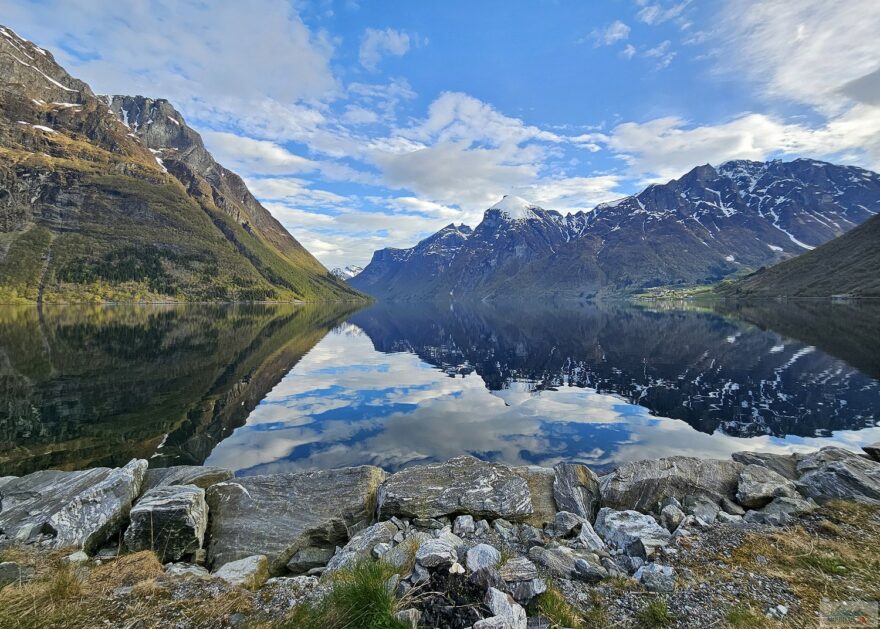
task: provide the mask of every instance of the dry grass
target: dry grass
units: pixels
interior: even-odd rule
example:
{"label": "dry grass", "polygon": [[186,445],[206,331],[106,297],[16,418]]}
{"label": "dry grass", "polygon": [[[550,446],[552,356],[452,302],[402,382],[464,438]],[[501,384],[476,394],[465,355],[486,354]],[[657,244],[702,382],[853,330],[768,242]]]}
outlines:
{"label": "dry grass", "polygon": [[[880,600],[880,508],[850,503],[836,502],[824,506],[819,512],[825,519],[812,529],[802,525],[770,533],[752,534],[747,537],[746,542],[733,553],[732,562],[751,571],[783,580],[801,600],[792,619],[798,622],[808,622],[815,618],[822,598],[837,600]],[[756,562],[758,554],[768,559],[766,565]]]}
{"label": "dry grass", "polygon": [[[576,609],[566,601],[564,596],[552,583],[548,583],[546,591],[538,596],[532,607],[537,615],[550,622],[552,629],[562,628],[577,629],[586,629],[584,619]],[[594,622],[589,625],[594,628],[598,624]]]}

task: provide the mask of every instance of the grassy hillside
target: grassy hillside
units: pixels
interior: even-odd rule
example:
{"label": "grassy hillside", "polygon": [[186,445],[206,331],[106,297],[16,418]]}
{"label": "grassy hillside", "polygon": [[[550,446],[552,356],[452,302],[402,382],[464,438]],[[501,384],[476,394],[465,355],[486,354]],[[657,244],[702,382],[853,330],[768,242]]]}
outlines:
{"label": "grassy hillside", "polygon": [[724,296],[791,297],[828,297],[839,295],[880,298],[880,216],[875,216],[846,234],[797,257],[758,271],[738,281],[721,285],[715,292]]}

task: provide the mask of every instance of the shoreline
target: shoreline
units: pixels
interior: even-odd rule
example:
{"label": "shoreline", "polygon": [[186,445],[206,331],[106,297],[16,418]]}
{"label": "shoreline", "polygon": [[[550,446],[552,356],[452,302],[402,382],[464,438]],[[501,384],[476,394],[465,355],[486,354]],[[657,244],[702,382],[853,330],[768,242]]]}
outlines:
{"label": "shoreline", "polygon": [[[258,593],[285,587],[304,591],[283,610],[285,618],[296,609],[314,611],[324,598],[330,599],[343,576],[374,564],[388,571],[389,595],[412,606],[397,611],[428,626],[523,627],[552,596],[582,615],[589,596],[610,596],[609,608],[625,616],[620,606],[640,592],[676,610],[682,596],[692,596],[693,566],[687,562],[732,539],[744,540],[819,527],[818,521],[846,508],[874,510],[880,523],[880,445],[874,443],[861,454],[835,447],[788,455],[740,451],[727,460],[677,457],[629,462],[600,477],[581,463],[560,463],[553,468],[505,466],[465,456],[388,473],[370,466],[288,474],[240,477],[219,468],[191,466],[149,469],[145,460],[134,460],[120,469],[99,468],[77,472],[42,471],[19,478],[0,477],[0,553],[60,554],[87,572],[109,561],[156,553],[162,581],[202,589],[211,585]],[[816,612],[796,589],[777,582],[770,591],[780,602],[759,612],[772,621]],[[18,578],[0,592],[0,602],[29,583],[21,564]],[[422,599],[411,594],[427,589],[441,593]],[[450,599],[465,597],[449,610]]]}

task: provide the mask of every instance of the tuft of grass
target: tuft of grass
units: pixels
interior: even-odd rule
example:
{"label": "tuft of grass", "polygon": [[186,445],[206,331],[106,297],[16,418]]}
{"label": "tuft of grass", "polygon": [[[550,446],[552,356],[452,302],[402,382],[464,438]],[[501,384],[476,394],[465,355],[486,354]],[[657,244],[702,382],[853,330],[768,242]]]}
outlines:
{"label": "tuft of grass", "polygon": [[669,611],[667,603],[663,599],[655,598],[643,609],[639,612],[637,616],[642,626],[650,628],[658,628],[670,626],[673,622],[674,618]]}
{"label": "tuft of grass", "polygon": [[282,626],[286,629],[295,629],[303,627],[320,627],[324,629],[347,629],[356,627],[360,629],[407,629],[403,623],[395,619],[393,614],[397,609],[397,598],[386,590],[386,582],[396,572],[395,568],[386,563],[367,559],[357,563],[350,569],[333,574],[333,587],[329,594],[316,604],[304,604],[296,607]]}
{"label": "tuft of grass", "polygon": [[725,617],[727,622],[731,627],[738,628],[758,628],[766,626],[766,618],[756,612],[749,607],[743,606],[732,608],[727,612]]}
{"label": "tuft of grass", "polygon": [[[550,622],[552,628],[584,629],[586,626],[582,617],[574,607],[567,602],[563,595],[552,583],[548,583],[546,591],[539,595],[534,604],[534,608],[538,616]],[[590,624],[595,627],[595,622]]]}

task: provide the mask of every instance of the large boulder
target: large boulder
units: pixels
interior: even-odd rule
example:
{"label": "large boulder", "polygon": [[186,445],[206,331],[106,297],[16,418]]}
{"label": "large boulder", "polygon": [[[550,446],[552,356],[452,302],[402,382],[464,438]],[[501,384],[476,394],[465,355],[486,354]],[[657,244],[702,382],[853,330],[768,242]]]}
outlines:
{"label": "large boulder", "polygon": [[740,475],[736,497],[739,504],[749,509],[759,509],[770,503],[775,497],[784,497],[795,498],[799,496],[794,483],[767,467],[749,464],[745,466]]}
{"label": "large boulder", "polygon": [[140,493],[147,467],[146,460],[133,460],[121,468],[98,468],[77,472],[65,472],[54,470],[41,471],[7,482],[2,489],[2,500],[0,504],[0,533],[20,541],[32,540],[41,534],[53,537],[48,545],[59,548],[78,547],[90,553],[95,551],[117,532],[127,517],[133,501]]}
{"label": "large boulder", "polygon": [[378,500],[379,518],[387,518],[393,516],[431,518],[459,514],[467,514],[482,518],[504,518],[510,520],[523,520],[533,514],[533,506],[527,481],[508,466],[484,461],[468,456],[460,456],[443,463],[414,466],[393,474],[379,489]]}
{"label": "large boulder", "polygon": [[206,493],[211,515],[209,529],[208,562],[215,566],[253,555],[264,554],[268,557],[270,572],[280,574],[291,557],[299,550],[310,546],[327,547],[346,544],[351,529],[369,522],[372,516],[377,488],[385,478],[385,473],[377,467],[362,466],[350,468],[300,473],[245,477],[212,485]]}
{"label": "large boulder", "polygon": [[553,469],[537,466],[513,467],[513,471],[524,478],[527,482],[532,503],[532,513],[525,521],[535,526],[540,527],[549,522],[553,522],[557,509],[554,493],[554,486],[556,475]]}
{"label": "large boulder", "polygon": [[194,485],[205,490],[212,485],[233,478],[233,473],[227,469],[209,466],[173,466],[165,468],[152,468],[147,471],[142,491],[146,492],[156,487],[178,485]]}
{"label": "large boulder", "polygon": [[555,477],[553,486],[554,498],[558,510],[571,512],[593,522],[598,511],[601,498],[599,480],[595,473],[584,465],[572,463],[560,463],[554,467]]}
{"label": "large boulder", "polygon": [[778,497],[761,509],[748,511],[743,519],[747,522],[765,524],[775,526],[784,526],[793,522],[799,515],[812,512],[815,508],[815,504],[798,498]]}
{"label": "large boulder", "polygon": [[730,456],[734,461],[747,465],[757,465],[765,467],[773,471],[787,479],[792,481],[797,479],[799,475],[797,469],[797,465],[801,457],[799,454],[791,454],[787,455],[771,453],[755,452],[743,451],[734,453]]}
{"label": "large boulder", "polygon": [[154,550],[162,563],[179,561],[183,558],[193,556],[202,546],[208,522],[208,512],[204,489],[191,485],[159,486],[146,492],[130,511],[130,524],[124,535],[125,544],[131,551]]}
{"label": "large boulder", "polygon": [[661,459],[637,461],[624,464],[600,480],[602,506],[623,510],[632,509],[644,512],[652,511],[664,499],[672,497],[682,501],[688,496],[702,496],[718,503],[723,496],[733,500],[738,484],[739,474],[744,466],[740,463],[732,461],[675,456]]}
{"label": "large boulder", "polygon": [[871,504],[880,504],[880,463],[853,452],[838,447],[826,447],[805,457],[797,466],[801,476],[796,485],[801,494],[820,503],[836,499],[846,499]]}
{"label": "large boulder", "polygon": [[604,506],[597,515],[595,530],[608,546],[644,559],[649,559],[655,556],[659,549],[669,544],[671,540],[671,534],[651,517],[633,510],[615,511]]}
{"label": "large boulder", "polygon": [[525,609],[515,602],[511,596],[495,588],[489,588],[483,601],[493,614],[493,617],[497,623],[500,619],[501,624],[479,625],[484,621],[479,621],[474,626],[487,627],[504,627],[508,629],[527,629],[527,618]]}

